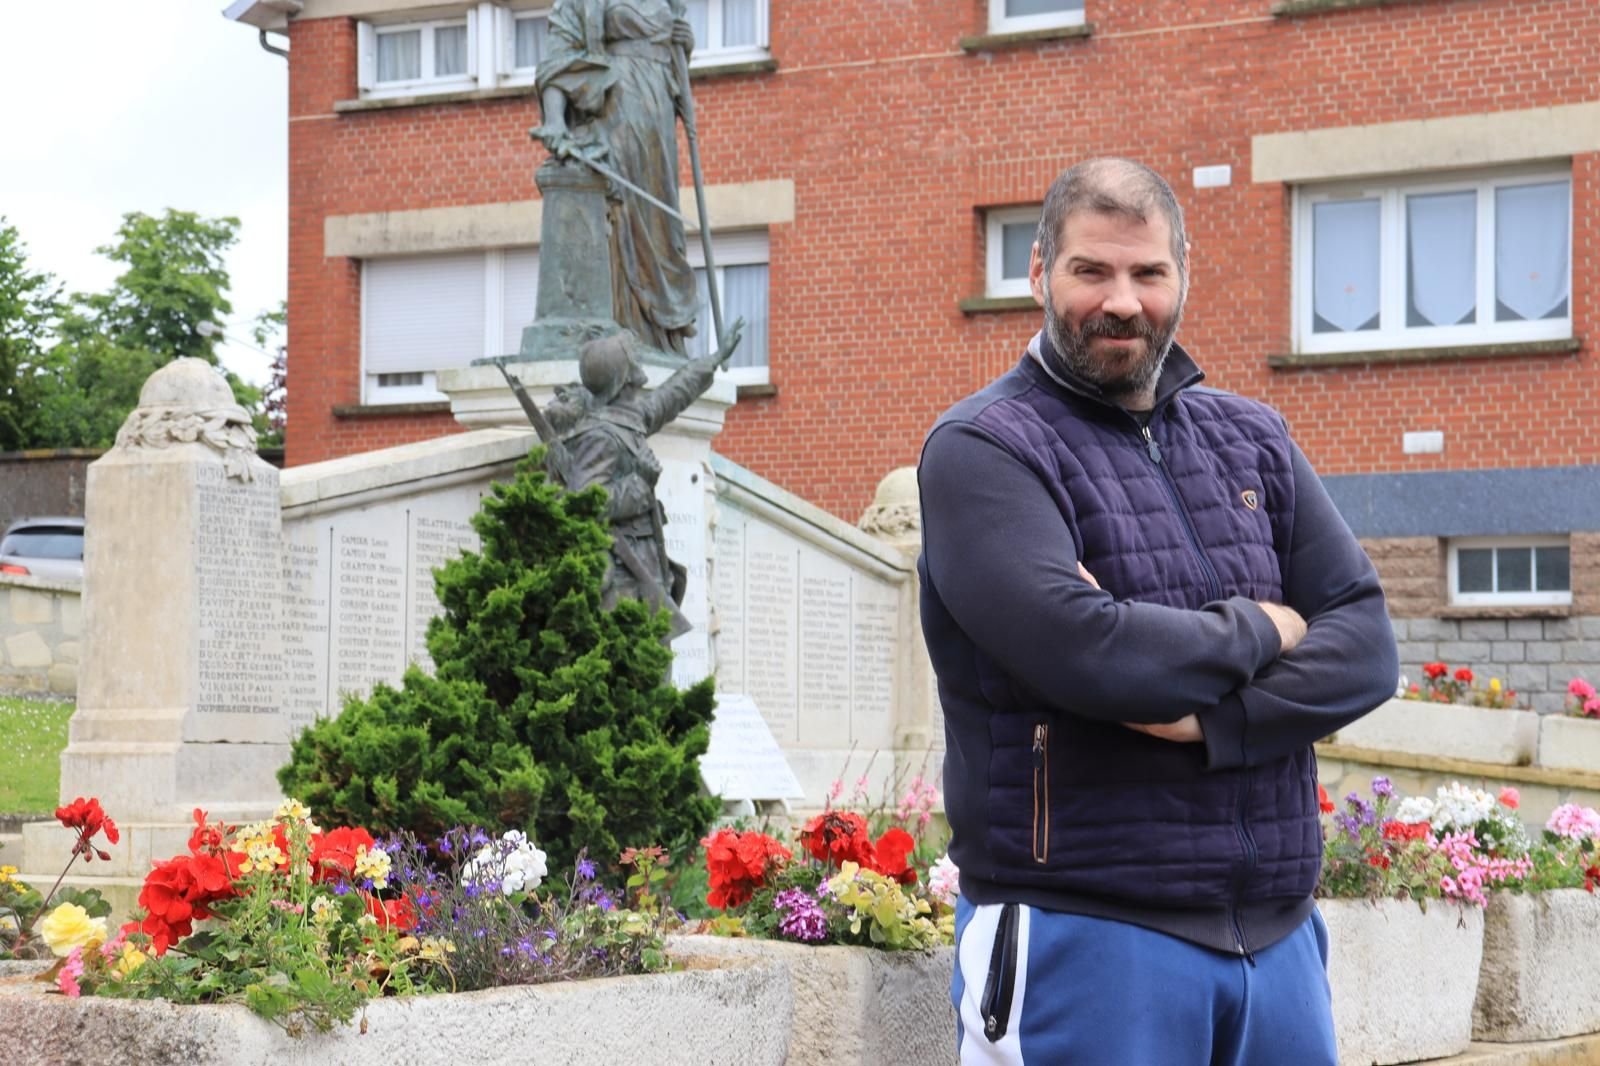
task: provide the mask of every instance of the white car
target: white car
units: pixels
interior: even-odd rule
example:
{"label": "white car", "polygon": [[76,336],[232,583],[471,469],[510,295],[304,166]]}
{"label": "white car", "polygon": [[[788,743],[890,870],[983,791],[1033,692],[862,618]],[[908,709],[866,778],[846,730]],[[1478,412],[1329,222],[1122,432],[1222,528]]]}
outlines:
{"label": "white car", "polygon": [[0,538],[0,574],[28,575],[51,580],[82,581],[83,571],[84,519],[71,517],[32,517],[15,520]]}

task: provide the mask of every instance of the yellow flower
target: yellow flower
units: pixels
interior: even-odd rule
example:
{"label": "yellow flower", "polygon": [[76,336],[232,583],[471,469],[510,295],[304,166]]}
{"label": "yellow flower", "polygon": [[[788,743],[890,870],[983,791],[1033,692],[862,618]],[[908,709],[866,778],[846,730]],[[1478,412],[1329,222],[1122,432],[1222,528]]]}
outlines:
{"label": "yellow flower", "polygon": [[381,889],[387,887],[387,881],[391,867],[390,857],[380,848],[367,849],[364,845],[357,848],[354,864],[354,873],[357,878],[371,878],[374,888]]}
{"label": "yellow flower", "polygon": [[336,921],[338,917],[338,910],[333,900],[324,896],[317,896],[312,902],[311,906],[313,923],[326,924]]}
{"label": "yellow flower", "polygon": [[113,967],[114,973],[119,977],[125,977],[137,969],[147,961],[147,956],[131,944],[124,943],[120,957]]}
{"label": "yellow flower", "polygon": [[1498,694],[1502,689],[1502,684],[1499,678],[1491,678],[1489,685],[1490,691]]}
{"label": "yellow flower", "polygon": [[453,953],[456,949],[455,944],[442,938],[430,937],[424,937],[420,943],[419,958],[438,961],[443,961],[448,953]]}
{"label": "yellow flower", "polygon": [[278,806],[274,815],[275,820],[288,823],[309,821],[310,812],[300,801],[293,799],[288,799]]}
{"label": "yellow flower", "polygon": [[105,917],[91,918],[83,907],[70,903],[64,903],[53,909],[40,925],[39,930],[47,945],[55,956],[64,958],[77,948],[88,948],[104,943],[108,937]]}
{"label": "yellow flower", "polygon": [[16,882],[14,876],[18,872],[18,868],[13,865],[0,865],[0,885]]}

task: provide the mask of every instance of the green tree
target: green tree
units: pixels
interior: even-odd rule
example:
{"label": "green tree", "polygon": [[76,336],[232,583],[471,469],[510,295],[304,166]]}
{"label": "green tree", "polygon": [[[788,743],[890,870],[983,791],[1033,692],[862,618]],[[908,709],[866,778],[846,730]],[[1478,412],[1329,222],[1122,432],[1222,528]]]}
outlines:
{"label": "green tree", "polygon": [[[177,357],[195,357],[216,365],[220,330],[204,335],[199,327],[207,322],[216,327],[232,309],[226,295],[230,282],[223,255],[236,243],[239,223],[235,218],[206,219],[192,212],[168,209],[159,217],[133,211],[125,215],[114,242],[96,250],[126,268],[106,293],[74,294],[55,327],[56,343],[41,360],[27,442],[34,447],[109,447],[151,373]],[[260,404],[260,391],[230,372],[225,374],[237,402],[251,411]]]}
{"label": "green tree", "polygon": [[431,622],[427,639],[437,677],[412,667],[399,690],[380,685],[370,698],[349,700],[339,717],[317,723],[300,735],[278,780],[287,794],[301,798],[324,824],[365,825],[377,832],[405,828],[433,837],[455,823],[525,830],[550,854],[555,870],[585,848],[599,859],[613,858],[621,845],[671,844],[705,833],[720,805],[700,790],[698,758],[707,748],[714,697],[710,679],[682,692],[669,681],[668,616],[627,599],[610,612],[601,609],[601,583],[609,557],[603,489],[569,494],[547,480],[537,448],[509,484],[496,484],[473,521],[482,545],[436,571],[436,587],[445,613]]}
{"label": "green tree", "polygon": [[31,425],[41,399],[42,364],[52,326],[60,311],[59,288],[48,274],[32,272],[27,266],[26,248],[16,228],[0,216],[0,451],[14,451],[31,446]]}

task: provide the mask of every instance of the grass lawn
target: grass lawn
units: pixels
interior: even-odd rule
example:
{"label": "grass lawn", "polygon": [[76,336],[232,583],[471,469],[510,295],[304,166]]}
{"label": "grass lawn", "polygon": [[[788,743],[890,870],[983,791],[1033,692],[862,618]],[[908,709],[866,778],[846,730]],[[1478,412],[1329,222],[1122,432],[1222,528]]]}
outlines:
{"label": "grass lawn", "polygon": [[48,814],[58,806],[59,756],[67,744],[68,722],[75,705],[0,696],[0,814]]}

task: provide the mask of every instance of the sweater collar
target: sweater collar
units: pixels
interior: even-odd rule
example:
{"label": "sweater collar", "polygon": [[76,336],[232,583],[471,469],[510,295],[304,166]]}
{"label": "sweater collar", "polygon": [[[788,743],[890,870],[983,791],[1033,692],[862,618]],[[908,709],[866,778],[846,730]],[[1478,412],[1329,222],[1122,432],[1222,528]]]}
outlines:
{"label": "sweater collar", "polygon": [[[1068,369],[1041,330],[1029,342],[1027,354],[1045,375],[1058,385],[1078,395],[1107,406],[1121,408],[1107,397],[1098,386],[1083,380]],[[1174,341],[1158,379],[1153,410],[1160,410],[1180,391],[1198,383],[1204,378],[1204,373],[1184,349]]]}

